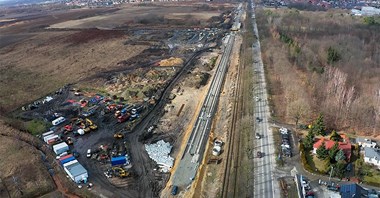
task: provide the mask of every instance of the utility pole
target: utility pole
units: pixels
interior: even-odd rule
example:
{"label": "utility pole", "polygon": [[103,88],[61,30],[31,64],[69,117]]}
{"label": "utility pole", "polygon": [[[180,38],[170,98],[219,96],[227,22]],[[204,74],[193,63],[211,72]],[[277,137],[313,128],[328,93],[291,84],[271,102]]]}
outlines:
{"label": "utility pole", "polygon": [[331,180],[332,173],[333,169],[333,166],[331,166],[330,174],[329,179],[330,182]]}

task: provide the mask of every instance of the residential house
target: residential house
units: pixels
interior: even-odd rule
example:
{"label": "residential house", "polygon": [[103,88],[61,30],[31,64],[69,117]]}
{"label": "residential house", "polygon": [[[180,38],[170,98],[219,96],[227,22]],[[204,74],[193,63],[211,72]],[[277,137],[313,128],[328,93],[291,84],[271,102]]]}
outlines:
{"label": "residential house", "polygon": [[364,162],[375,165],[376,166],[379,168],[380,168],[380,154],[379,150],[374,148],[368,147],[364,147]]}
{"label": "residential house", "polygon": [[368,147],[375,148],[377,144],[376,142],[370,139],[365,138],[361,137],[357,137],[359,138],[356,138],[356,142],[362,147]]}
{"label": "residential house", "polygon": [[[343,150],[344,153],[347,161],[349,161],[351,156],[351,144],[349,138],[344,134],[340,134],[341,138],[342,138],[342,142],[338,142],[338,148],[339,150]],[[314,143],[313,148],[313,154],[316,154],[316,150],[321,146],[324,141],[325,145],[325,146],[327,150],[331,149],[334,145],[335,143],[336,142],[327,138],[321,137],[323,138],[319,139]]]}

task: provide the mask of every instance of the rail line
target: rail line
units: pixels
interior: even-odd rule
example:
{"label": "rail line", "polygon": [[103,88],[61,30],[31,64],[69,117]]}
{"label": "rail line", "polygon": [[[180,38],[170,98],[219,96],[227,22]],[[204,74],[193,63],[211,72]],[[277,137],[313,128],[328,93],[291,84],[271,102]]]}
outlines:
{"label": "rail line", "polygon": [[[239,117],[239,112],[242,108],[241,85],[241,75],[242,69],[238,65],[238,69],[234,94],[235,98],[233,104],[232,115],[230,129],[228,134],[227,147],[227,154],[226,161],[224,169],[223,181],[222,192],[221,197],[223,198],[236,197],[237,171],[239,160],[240,138],[240,134],[239,130],[236,130],[237,126],[237,122]],[[244,65],[244,63],[240,65]]]}

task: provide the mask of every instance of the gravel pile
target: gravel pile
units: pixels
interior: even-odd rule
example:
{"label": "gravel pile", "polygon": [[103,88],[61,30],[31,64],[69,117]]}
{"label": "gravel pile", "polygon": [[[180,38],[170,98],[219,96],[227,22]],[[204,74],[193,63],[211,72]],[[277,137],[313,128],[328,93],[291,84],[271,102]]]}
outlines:
{"label": "gravel pile", "polygon": [[160,168],[162,172],[168,172],[172,167],[174,163],[174,158],[173,158],[170,156],[169,155],[171,151],[172,147],[170,144],[171,143],[167,143],[162,140],[161,140],[154,144],[145,144],[145,148],[150,158],[156,162]]}

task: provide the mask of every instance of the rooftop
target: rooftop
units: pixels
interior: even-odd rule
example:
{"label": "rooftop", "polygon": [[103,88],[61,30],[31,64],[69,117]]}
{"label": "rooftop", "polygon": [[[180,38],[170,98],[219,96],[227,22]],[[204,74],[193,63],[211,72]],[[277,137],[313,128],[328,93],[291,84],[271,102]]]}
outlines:
{"label": "rooftop", "polygon": [[[345,154],[348,160],[350,159],[351,155],[351,144],[349,138],[344,134],[340,134],[343,140],[343,142],[338,142],[339,147],[337,148],[342,149]],[[331,149],[334,145],[335,143],[336,142],[327,138],[322,137],[314,143],[313,147],[315,148],[319,148],[322,144],[324,141],[326,149]]]}
{"label": "rooftop", "polygon": [[359,144],[359,142],[364,143],[371,144],[375,142],[373,140],[361,137],[357,137],[356,140]]}
{"label": "rooftop", "polygon": [[360,186],[356,184],[345,184],[340,187],[341,198],[360,198],[367,195],[367,191],[365,190]]}
{"label": "rooftop", "polygon": [[364,155],[365,157],[379,159],[380,161],[380,154],[379,150],[369,147],[365,147],[364,150]]}
{"label": "rooftop", "polygon": [[71,176],[72,174],[75,178],[75,176],[80,175],[84,173],[87,173],[87,170],[78,162],[71,164],[67,166],[64,167],[71,173]]}

